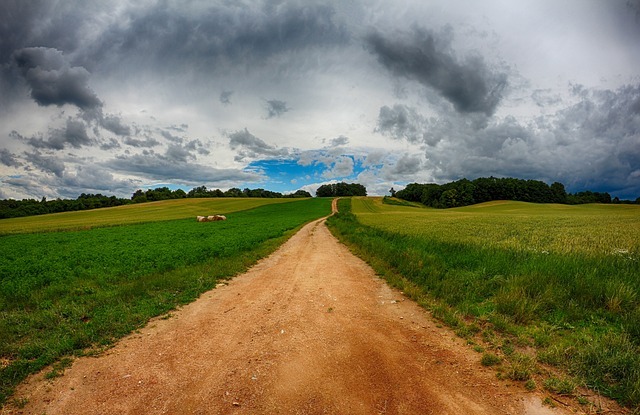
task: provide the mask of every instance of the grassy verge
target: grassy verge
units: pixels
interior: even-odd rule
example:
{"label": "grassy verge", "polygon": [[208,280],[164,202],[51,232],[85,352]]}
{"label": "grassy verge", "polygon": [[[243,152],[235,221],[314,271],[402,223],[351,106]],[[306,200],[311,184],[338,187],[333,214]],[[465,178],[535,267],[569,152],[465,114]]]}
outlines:
{"label": "grassy verge", "polygon": [[[407,226],[411,218],[398,209],[409,209],[413,212],[414,208],[392,207],[388,217],[374,205],[362,209],[362,217],[378,226],[366,226],[350,210],[351,199],[340,200],[340,214],[329,219],[328,224],[334,233],[349,245],[381,274],[431,310],[434,314],[471,342],[483,342],[477,350],[487,354],[486,361],[498,366],[500,375],[533,386],[532,380],[544,366],[561,370],[574,385],[586,386],[636,409],[640,404],[640,269],[635,245],[621,255],[609,252],[601,255],[568,248],[564,250],[526,249],[521,240],[508,247],[486,230],[484,243],[478,243],[472,232],[452,235],[451,227],[460,226],[460,220],[452,221],[447,233],[446,216],[439,216],[439,224],[430,224],[436,231],[426,229],[424,223],[433,219],[428,209],[421,209],[422,222],[415,216],[413,225]],[[508,232],[527,233],[519,227],[531,220],[530,212],[520,219],[499,215],[492,219],[493,228],[503,220],[511,220]],[[544,388],[567,390],[565,383],[549,382]],[[478,215],[466,217],[466,222],[476,227],[482,220]],[[400,222],[404,230],[392,230]],[[558,227],[555,215],[549,218]],[[545,241],[550,247],[555,241]]]}
{"label": "grassy verge", "polygon": [[[56,362],[64,362],[63,357],[93,353],[145,324],[149,318],[163,314],[198,297],[201,293],[213,288],[218,281],[236,275],[273,251],[303,224],[330,213],[330,199],[309,199],[293,203],[270,205],[230,214],[225,222],[198,223],[191,219],[101,228],[82,231],[11,235],[0,238],[0,328],[0,403],[5,402],[16,385],[28,375]],[[58,372],[63,365],[57,365],[53,370]]]}

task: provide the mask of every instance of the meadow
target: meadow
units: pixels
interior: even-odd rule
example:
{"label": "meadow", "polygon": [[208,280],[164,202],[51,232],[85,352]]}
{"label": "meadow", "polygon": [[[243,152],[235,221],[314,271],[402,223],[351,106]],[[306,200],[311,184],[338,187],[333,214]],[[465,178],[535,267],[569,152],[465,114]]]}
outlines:
{"label": "meadow", "polygon": [[[69,357],[97,352],[144,324],[152,317],[165,314],[180,305],[192,301],[220,281],[236,275],[273,251],[303,224],[330,213],[331,199],[314,198],[277,201],[266,199],[187,199],[0,221],[0,285],[0,404],[10,396],[14,387],[27,376],[53,364],[49,375],[54,376],[70,362]],[[226,213],[228,221],[201,223],[195,221],[196,214]]]}
{"label": "meadow", "polygon": [[68,230],[83,230],[100,227],[190,218],[194,218],[198,215],[225,214],[271,204],[290,203],[296,201],[293,199],[259,198],[191,198],[187,199],[175,199],[144,203],[143,208],[139,204],[135,204],[91,210],[50,214],[39,216],[32,216],[0,220],[0,235]]}
{"label": "meadow", "polygon": [[[579,399],[577,386],[586,386],[637,409],[640,404],[640,237],[640,207],[629,205],[543,205],[519,202],[493,202],[461,208],[441,210],[407,205],[393,200],[378,198],[354,198],[339,201],[340,214],[327,221],[333,231],[384,276],[424,305],[483,353],[483,362],[489,365],[497,364],[499,376],[526,383],[529,388],[543,387],[552,391],[562,385],[562,393],[572,393]],[[544,367],[562,371],[563,376],[543,378]]]}

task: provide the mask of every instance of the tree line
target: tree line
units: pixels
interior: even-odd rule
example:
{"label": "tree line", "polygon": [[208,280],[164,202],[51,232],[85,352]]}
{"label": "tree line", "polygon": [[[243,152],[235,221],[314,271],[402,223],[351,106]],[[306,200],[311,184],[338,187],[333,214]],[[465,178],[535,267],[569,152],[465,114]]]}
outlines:
{"label": "tree line", "polygon": [[349,184],[342,182],[338,183],[332,184],[326,184],[319,187],[316,192],[316,196],[320,197],[355,196],[366,196],[367,194],[366,187],[360,184],[356,183],[351,183]]}
{"label": "tree line", "polygon": [[609,193],[585,191],[573,194],[567,193],[563,184],[558,182],[548,185],[541,181],[510,178],[500,178],[491,177],[472,180],[464,179],[440,185],[433,183],[424,184],[414,183],[407,185],[404,189],[397,192],[391,189],[392,196],[408,201],[419,202],[427,206],[438,208],[447,208],[464,206],[496,200],[509,200],[539,203],[580,204],[589,203],[640,203],[640,197],[634,201],[622,201],[617,198],[612,199]]}
{"label": "tree line", "polygon": [[0,219],[16,217],[20,217],[71,211],[87,210],[99,208],[119,206],[129,204],[173,199],[190,198],[242,197],[263,198],[294,198],[313,197],[308,191],[300,190],[292,194],[283,195],[282,193],[269,191],[264,189],[232,188],[224,192],[219,189],[211,190],[203,186],[191,189],[188,193],[181,189],[173,190],[166,187],[144,190],[136,190],[130,198],[118,198],[114,196],[107,196],[100,194],[87,194],[83,193],[76,199],[63,199],[47,200],[44,196],[41,200],[31,199],[16,200],[12,199],[0,200]]}

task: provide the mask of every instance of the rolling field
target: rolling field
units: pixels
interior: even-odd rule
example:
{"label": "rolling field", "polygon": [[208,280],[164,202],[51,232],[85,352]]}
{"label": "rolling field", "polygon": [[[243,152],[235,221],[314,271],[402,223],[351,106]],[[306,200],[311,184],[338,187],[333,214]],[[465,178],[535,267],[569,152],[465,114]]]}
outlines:
{"label": "rolling field", "polygon": [[[201,293],[214,287],[217,282],[237,274],[274,250],[301,225],[330,213],[331,199],[291,199],[284,203],[276,203],[268,199],[220,199],[184,200],[136,205],[14,220],[0,221],[0,259],[0,404],[10,395],[13,387],[28,375],[54,362],[53,377],[69,361],[63,357],[95,351],[146,323],[149,318],[165,313],[198,297]],[[201,223],[195,221],[196,214],[227,213],[228,221]],[[25,219],[33,220],[31,228],[25,225]],[[45,230],[59,231],[41,233]]]}
{"label": "rolling field", "polygon": [[297,201],[297,199],[241,198],[189,198],[187,199],[167,200],[99,209],[6,219],[0,220],[0,235],[67,230],[84,230],[99,227],[191,218],[201,215],[225,214],[271,204],[289,203]]}
{"label": "rolling field", "polygon": [[624,256],[639,260],[640,255],[640,207],[633,205],[606,205],[592,204],[575,206],[552,204],[543,205],[521,202],[498,201],[452,209],[416,208],[384,204],[380,198],[362,198],[353,200],[353,212],[363,224],[403,235],[432,237],[442,241],[505,249],[564,254],[583,254],[591,256]]}
{"label": "rolling field", "polygon": [[532,388],[544,365],[563,369],[564,377],[548,379],[541,386],[553,391],[561,385],[572,394],[577,386],[587,386],[633,407],[640,405],[640,237],[640,207],[629,205],[542,205],[514,202],[494,202],[461,208],[442,210],[382,203],[382,198],[354,198],[340,202],[340,215],[327,221],[332,230],[380,273],[424,304],[471,342],[482,341],[487,364],[500,363],[499,375],[527,383]]}

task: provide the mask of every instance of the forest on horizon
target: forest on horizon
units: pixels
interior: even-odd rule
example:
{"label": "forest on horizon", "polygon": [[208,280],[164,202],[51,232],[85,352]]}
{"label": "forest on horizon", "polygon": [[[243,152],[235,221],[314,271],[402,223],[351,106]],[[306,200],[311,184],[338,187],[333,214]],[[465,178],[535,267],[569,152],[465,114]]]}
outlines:
{"label": "forest on horizon", "polygon": [[[618,199],[605,192],[582,191],[573,194],[567,193],[563,184],[558,182],[548,185],[541,181],[510,178],[500,178],[491,177],[472,180],[464,179],[440,185],[433,183],[422,184],[413,182],[400,191],[390,190],[391,196],[408,201],[421,203],[434,208],[448,208],[465,206],[495,200],[510,200],[537,203],[555,203],[570,204],[603,203],[640,204],[640,196],[634,201]],[[145,190],[137,189],[129,199],[99,194],[82,194],[76,199],[63,199],[47,200],[44,196],[41,200],[31,199],[16,200],[10,199],[0,200],[0,219],[119,206],[129,204],[183,198],[216,198],[239,197],[272,198],[296,198],[313,197],[310,193],[304,190],[299,190],[291,194],[284,194],[263,189],[233,188],[226,191],[198,186],[187,192],[181,189],[173,190],[166,187]],[[367,196],[367,188],[361,184],[340,182],[320,186],[316,192],[316,197],[334,197]]]}

